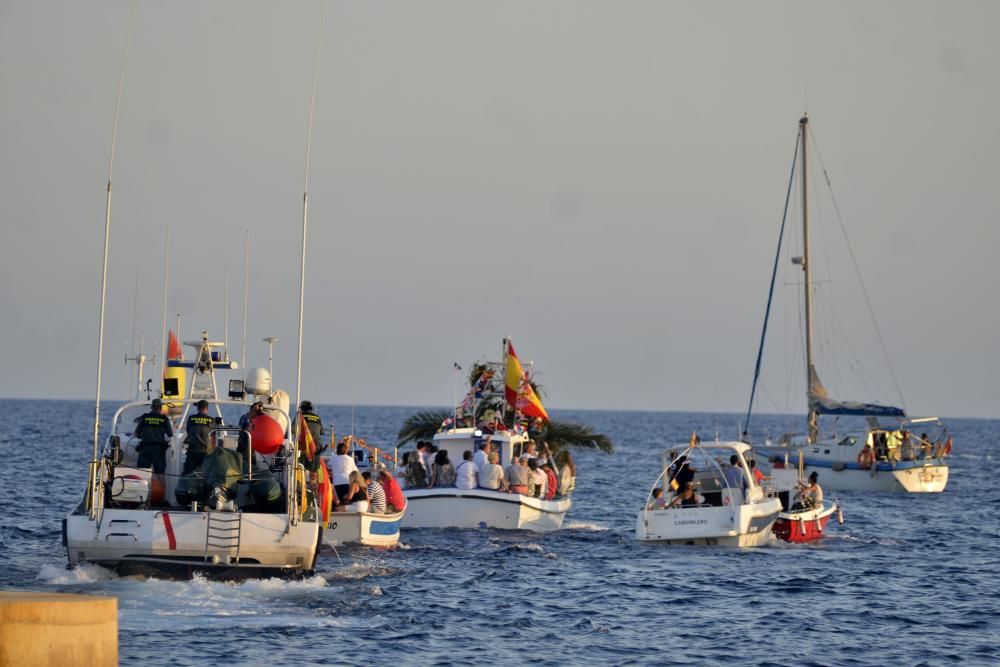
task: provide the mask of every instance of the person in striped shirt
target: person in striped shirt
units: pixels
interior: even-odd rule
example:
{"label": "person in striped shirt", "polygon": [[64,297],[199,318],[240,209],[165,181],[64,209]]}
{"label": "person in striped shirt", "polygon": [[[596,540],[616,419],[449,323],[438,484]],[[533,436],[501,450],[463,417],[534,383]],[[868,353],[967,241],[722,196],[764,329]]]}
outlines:
{"label": "person in striped shirt", "polygon": [[380,483],[372,479],[372,475],[368,470],[362,473],[366,484],[369,498],[369,512],[383,514],[386,512],[386,500],[385,493]]}

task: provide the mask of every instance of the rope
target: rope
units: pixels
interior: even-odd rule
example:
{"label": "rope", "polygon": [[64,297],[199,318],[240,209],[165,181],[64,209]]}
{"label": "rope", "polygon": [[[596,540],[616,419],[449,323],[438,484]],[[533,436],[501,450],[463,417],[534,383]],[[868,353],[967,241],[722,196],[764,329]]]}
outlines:
{"label": "rope", "polygon": [[797,132],[791,172],[787,191],[776,253],[771,276],[767,302],[759,347],[755,367],[754,376],[746,418],[744,422],[744,430],[749,433],[751,416],[757,384],[759,379],[769,316],[773,298],[774,288],[779,262],[782,242],[787,218],[791,192],[793,184],[800,138],[799,133]]}
{"label": "rope", "polygon": [[887,350],[866,288],[852,247],[846,232],[846,228],[832,187],[832,183],[830,179],[817,144],[814,134],[810,126],[809,133],[828,187],[837,218],[853,265],[859,281],[866,305],[874,326],[881,350],[891,378],[900,400],[901,405],[905,412],[905,401],[901,389],[890,362]]}

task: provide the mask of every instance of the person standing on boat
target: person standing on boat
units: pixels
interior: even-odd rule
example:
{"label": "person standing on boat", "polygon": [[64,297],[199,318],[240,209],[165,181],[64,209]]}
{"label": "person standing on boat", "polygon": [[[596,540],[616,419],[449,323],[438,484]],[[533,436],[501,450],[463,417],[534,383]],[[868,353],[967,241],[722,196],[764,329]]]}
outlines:
{"label": "person standing on boat", "polygon": [[471,451],[467,450],[463,454],[463,461],[456,469],[456,479],[455,484],[456,488],[469,490],[477,488],[478,484],[479,470],[473,460],[473,456]]}
{"label": "person standing on boat", "polygon": [[139,439],[137,468],[144,468],[151,467],[156,474],[164,474],[166,465],[165,453],[173,434],[172,426],[168,417],[163,414],[163,405],[160,398],[151,400],[151,410],[138,418],[138,425],[134,433]]}
{"label": "person standing on boat", "polygon": [[333,485],[338,499],[342,502],[350,502],[346,500],[348,492],[350,488],[350,474],[358,471],[353,455],[348,454],[348,444],[346,440],[342,440],[336,447],[336,454],[330,457],[328,467]]}
{"label": "person standing on boat", "polygon": [[746,477],[740,463],[739,457],[734,453],[730,458],[730,466],[725,471],[725,477],[727,485],[730,489],[739,489],[744,492],[747,487]]}
{"label": "person standing on boat", "polygon": [[316,454],[311,461],[307,460],[305,452],[300,451],[300,460],[308,471],[314,473],[318,470],[320,459],[319,455],[322,450],[321,445],[322,442],[321,437],[324,432],[323,424],[321,419],[314,411],[313,404],[309,400],[305,400],[300,403],[299,410],[311,435],[317,449]]}
{"label": "person standing on boat", "polygon": [[187,453],[185,460],[182,474],[187,475],[196,470],[200,469],[208,449],[211,430],[215,423],[215,418],[208,415],[209,405],[207,400],[201,399],[196,405],[197,413],[189,416],[185,427],[186,433]]}

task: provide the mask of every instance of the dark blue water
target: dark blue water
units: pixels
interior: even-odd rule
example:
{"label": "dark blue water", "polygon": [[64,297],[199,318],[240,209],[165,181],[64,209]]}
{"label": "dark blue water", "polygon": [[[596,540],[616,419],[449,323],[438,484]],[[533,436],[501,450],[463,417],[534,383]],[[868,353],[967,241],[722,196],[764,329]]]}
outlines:
{"label": "dark blue water", "polygon": [[[583,421],[612,436],[619,450],[612,456],[580,452],[577,490],[565,530],[547,536],[497,531],[406,531],[399,550],[354,549],[325,554],[314,577],[292,582],[270,580],[231,584],[200,580],[183,582],[119,578],[93,566],[66,572],[59,521],[82,494],[90,448],[92,403],[0,401],[0,507],[0,587],[113,595],[119,599],[121,664],[401,664],[643,664],[876,665],[1000,664],[1000,485],[996,484],[1000,444],[1000,421],[948,420],[956,443],[948,489],[940,495],[891,496],[840,493],[846,525],[831,528],[822,544],[803,546],[777,545],[751,550],[640,545],[633,538],[634,517],[655,475],[661,446],[685,440],[694,428],[707,440],[721,427],[724,437],[736,435],[738,417],[676,413],[562,412],[556,417]],[[355,431],[376,443],[389,443],[409,409],[362,407],[355,411]],[[319,413],[342,434],[351,430],[351,408],[321,407]],[[801,418],[760,417],[759,423],[776,433],[801,428]]]}

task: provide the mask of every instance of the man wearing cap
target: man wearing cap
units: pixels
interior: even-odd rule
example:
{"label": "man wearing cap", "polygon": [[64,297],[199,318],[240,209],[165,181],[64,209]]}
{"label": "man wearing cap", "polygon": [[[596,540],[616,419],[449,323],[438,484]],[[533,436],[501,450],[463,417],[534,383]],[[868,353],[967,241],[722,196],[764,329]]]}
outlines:
{"label": "man wearing cap", "polygon": [[325,448],[320,437],[324,434],[324,430],[321,418],[314,411],[313,404],[309,400],[305,400],[300,403],[299,410],[309,431],[316,449],[316,455],[309,461],[300,439],[300,461],[310,473],[316,473],[320,464],[320,454]]}
{"label": "man wearing cap", "polygon": [[211,430],[216,420],[208,414],[209,402],[203,399],[196,404],[197,412],[188,418],[185,429],[186,435],[187,453],[182,474],[186,475],[200,468],[208,449]]}
{"label": "man wearing cap", "polygon": [[165,453],[173,433],[169,418],[163,414],[163,405],[161,399],[152,399],[150,412],[144,414],[136,420],[138,424],[134,434],[139,439],[137,468],[143,468],[152,467],[155,473],[162,474],[166,467]]}

